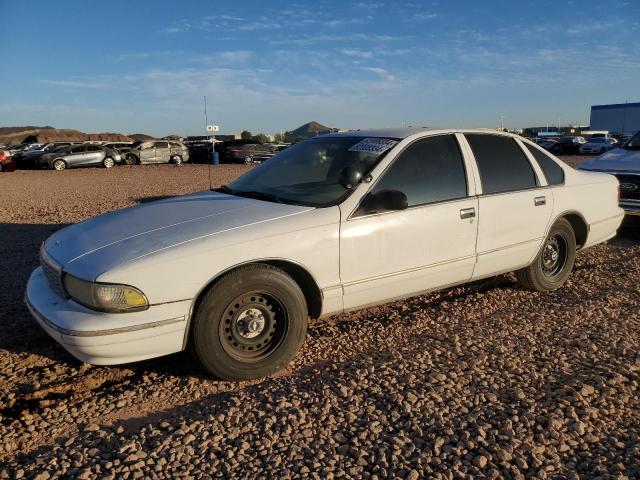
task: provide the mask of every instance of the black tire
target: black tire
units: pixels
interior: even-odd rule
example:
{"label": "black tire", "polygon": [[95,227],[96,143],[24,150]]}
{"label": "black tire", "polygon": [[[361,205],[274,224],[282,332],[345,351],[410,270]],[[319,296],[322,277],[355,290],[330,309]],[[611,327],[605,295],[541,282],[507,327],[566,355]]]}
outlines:
{"label": "black tire", "polygon": [[307,330],[308,311],[304,295],[297,283],[284,271],[268,265],[258,264],[238,268],[219,279],[208,291],[198,306],[191,324],[189,343],[191,352],[204,370],[220,379],[238,381],[264,377],[284,368],[292,359],[302,344]]}
{"label": "black tire", "polygon": [[560,218],[552,227],[538,255],[531,265],[515,272],[518,282],[524,287],[533,291],[550,291],[561,287],[567,280],[573,269],[576,253],[576,245],[575,234],[571,225],[566,219]]}

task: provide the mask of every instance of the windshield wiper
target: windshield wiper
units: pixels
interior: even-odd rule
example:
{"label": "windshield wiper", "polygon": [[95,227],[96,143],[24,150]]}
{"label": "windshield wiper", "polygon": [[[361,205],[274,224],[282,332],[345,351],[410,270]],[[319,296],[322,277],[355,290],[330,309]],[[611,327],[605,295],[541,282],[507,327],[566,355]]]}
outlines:
{"label": "windshield wiper", "polygon": [[263,192],[255,191],[233,191],[232,194],[238,196],[260,200],[270,201],[277,203],[284,203],[284,200],[282,198],[275,195]]}
{"label": "windshield wiper", "polygon": [[222,193],[233,194],[233,192],[228,186],[224,185],[221,186],[221,187],[214,189],[211,190]]}

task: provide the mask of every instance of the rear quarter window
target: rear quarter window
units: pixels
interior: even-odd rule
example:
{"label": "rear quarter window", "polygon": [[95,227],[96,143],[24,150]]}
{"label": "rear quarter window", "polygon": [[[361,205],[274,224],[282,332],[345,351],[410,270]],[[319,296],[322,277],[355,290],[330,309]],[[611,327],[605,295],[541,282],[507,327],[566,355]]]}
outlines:
{"label": "rear quarter window", "polygon": [[565,178],[563,169],[552,159],[542,151],[526,143],[525,144],[526,147],[533,156],[540,166],[546,178],[549,185],[559,185],[564,184]]}

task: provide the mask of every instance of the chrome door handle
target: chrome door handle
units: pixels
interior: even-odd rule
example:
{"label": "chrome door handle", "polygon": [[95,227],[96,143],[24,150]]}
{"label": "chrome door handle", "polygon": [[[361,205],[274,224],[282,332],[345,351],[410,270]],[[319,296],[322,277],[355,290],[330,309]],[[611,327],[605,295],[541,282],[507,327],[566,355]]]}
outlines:
{"label": "chrome door handle", "polygon": [[460,218],[462,219],[466,219],[475,217],[476,214],[474,206],[470,208],[460,209]]}
{"label": "chrome door handle", "polygon": [[544,196],[539,196],[534,198],[534,202],[535,206],[541,206],[546,204],[546,197]]}

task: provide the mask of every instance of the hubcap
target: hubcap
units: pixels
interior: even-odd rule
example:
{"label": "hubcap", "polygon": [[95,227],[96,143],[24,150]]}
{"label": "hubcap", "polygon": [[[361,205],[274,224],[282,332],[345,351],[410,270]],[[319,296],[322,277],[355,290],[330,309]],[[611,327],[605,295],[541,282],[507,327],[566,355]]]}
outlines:
{"label": "hubcap", "polygon": [[111,159],[106,159],[105,162],[105,167],[108,168],[112,167],[114,165],[114,161]]}
{"label": "hubcap", "polygon": [[240,296],[227,306],[219,328],[219,336],[223,349],[231,356],[242,361],[256,362],[263,359],[277,349],[282,342],[288,329],[288,319],[286,312],[278,298],[264,292],[251,292]]}
{"label": "hubcap", "polygon": [[557,234],[548,238],[543,248],[542,255],[542,269],[544,274],[549,277],[557,276],[563,269],[566,262],[567,250],[567,242],[563,235]]}
{"label": "hubcap", "polygon": [[266,320],[264,315],[259,309],[251,308],[242,312],[236,322],[236,327],[240,336],[247,339],[254,338],[264,331]]}
{"label": "hubcap", "polygon": [[60,171],[64,169],[64,163],[60,161],[56,162],[55,162],[54,166],[55,170],[56,170]]}

